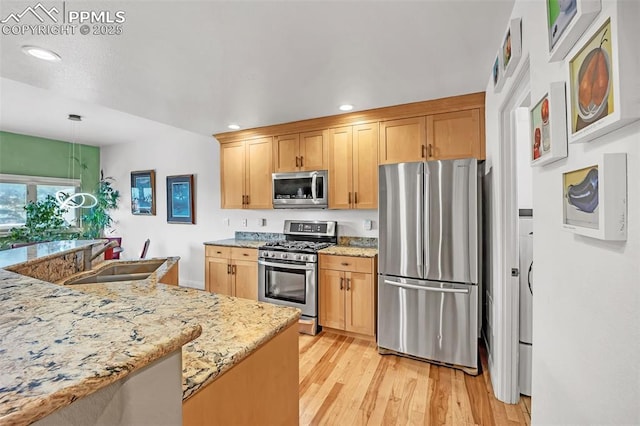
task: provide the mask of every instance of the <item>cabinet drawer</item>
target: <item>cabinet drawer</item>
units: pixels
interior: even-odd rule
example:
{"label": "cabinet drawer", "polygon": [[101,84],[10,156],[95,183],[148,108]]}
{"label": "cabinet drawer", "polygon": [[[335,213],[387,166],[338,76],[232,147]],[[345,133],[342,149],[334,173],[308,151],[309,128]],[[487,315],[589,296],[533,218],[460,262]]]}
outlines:
{"label": "cabinet drawer", "polygon": [[375,273],[373,266],[374,259],[372,258],[330,255],[321,254],[319,260],[319,268],[344,271],[368,273]]}
{"label": "cabinet drawer", "polygon": [[257,249],[248,248],[244,248],[233,247],[231,250],[231,259],[238,260],[257,261],[258,253]]}
{"label": "cabinet drawer", "polygon": [[231,247],[221,246],[209,246],[209,245],[205,247],[205,256],[208,257],[222,258],[229,259],[231,252]]}

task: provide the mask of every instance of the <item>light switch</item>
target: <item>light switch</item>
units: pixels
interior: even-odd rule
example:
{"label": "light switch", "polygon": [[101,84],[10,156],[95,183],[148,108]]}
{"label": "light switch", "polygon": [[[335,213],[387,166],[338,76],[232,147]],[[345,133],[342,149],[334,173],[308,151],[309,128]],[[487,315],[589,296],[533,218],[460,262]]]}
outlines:
{"label": "light switch", "polygon": [[230,219],[228,218],[224,218],[223,221],[224,225],[229,226],[230,226]]}
{"label": "light switch", "polygon": [[262,218],[258,218],[260,219],[257,219],[256,223],[258,227],[262,227],[266,225],[266,219]]}
{"label": "light switch", "polygon": [[241,222],[242,227],[247,227],[247,219],[245,218],[243,218]]}
{"label": "light switch", "polygon": [[372,228],[372,221],[370,220],[364,220],[363,222],[363,226],[364,230],[371,230]]}

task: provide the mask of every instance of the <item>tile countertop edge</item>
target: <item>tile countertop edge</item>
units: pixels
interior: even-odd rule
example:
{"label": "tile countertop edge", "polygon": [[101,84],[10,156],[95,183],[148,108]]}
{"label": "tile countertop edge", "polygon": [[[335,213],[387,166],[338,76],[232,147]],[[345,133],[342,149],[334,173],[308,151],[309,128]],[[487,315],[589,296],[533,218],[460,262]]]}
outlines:
{"label": "tile countertop edge", "polygon": [[266,241],[256,240],[246,240],[230,238],[228,239],[219,240],[213,241],[209,241],[202,243],[206,246],[223,246],[228,247],[251,248],[258,248],[266,244]]}
{"label": "tile countertop edge", "polygon": [[343,256],[362,257],[367,257],[371,258],[376,256],[378,252],[377,248],[368,248],[348,246],[342,246],[336,245],[319,250],[318,254],[333,255]]}

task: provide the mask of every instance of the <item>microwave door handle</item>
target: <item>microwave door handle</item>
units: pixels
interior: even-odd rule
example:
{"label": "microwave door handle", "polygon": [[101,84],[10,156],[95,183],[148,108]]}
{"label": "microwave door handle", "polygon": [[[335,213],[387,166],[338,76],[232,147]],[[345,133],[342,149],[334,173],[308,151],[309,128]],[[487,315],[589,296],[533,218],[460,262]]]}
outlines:
{"label": "microwave door handle", "polygon": [[313,202],[317,204],[318,202],[317,198],[316,185],[318,172],[313,172],[312,175],[311,189]]}

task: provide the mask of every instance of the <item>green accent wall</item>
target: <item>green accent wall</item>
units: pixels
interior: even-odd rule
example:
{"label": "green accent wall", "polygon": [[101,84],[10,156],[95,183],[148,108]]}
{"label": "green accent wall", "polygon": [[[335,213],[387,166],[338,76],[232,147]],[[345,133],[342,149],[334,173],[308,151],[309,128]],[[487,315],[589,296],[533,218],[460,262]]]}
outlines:
{"label": "green accent wall", "polygon": [[[0,174],[9,174],[81,179],[83,191],[93,193],[100,178],[100,151],[99,147],[70,143],[61,141],[0,131]],[[74,157],[80,160],[75,162]],[[81,167],[82,163],[87,168]]]}

